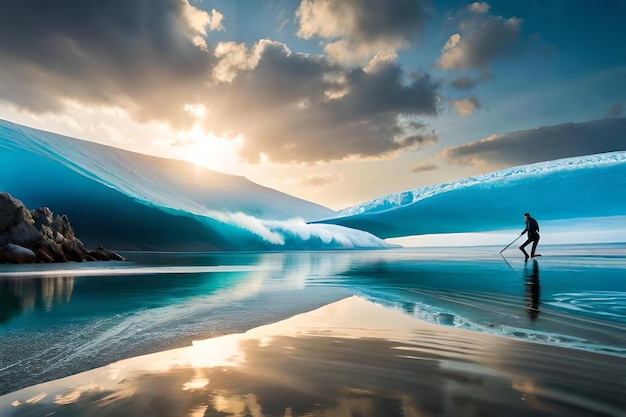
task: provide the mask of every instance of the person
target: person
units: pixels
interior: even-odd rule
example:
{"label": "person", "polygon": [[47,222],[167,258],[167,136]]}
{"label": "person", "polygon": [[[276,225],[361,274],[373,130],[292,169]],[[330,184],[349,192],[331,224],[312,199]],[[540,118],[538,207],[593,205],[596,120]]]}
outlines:
{"label": "person", "polygon": [[522,231],[520,235],[523,235],[524,233],[528,233],[528,239],[520,246],[520,250],[524,253],[526,262],[529,258],[529,256],[525,249],[526,246],[532,242],[532,245],[530,257],[534,258],[536,256],[540,256],[537,254],[535,254],[536,248],[540,238],[539,230],[539,226],[536,220],[531,217],[529,213],[524,213],[524,220],[526,224],[526,228]]}

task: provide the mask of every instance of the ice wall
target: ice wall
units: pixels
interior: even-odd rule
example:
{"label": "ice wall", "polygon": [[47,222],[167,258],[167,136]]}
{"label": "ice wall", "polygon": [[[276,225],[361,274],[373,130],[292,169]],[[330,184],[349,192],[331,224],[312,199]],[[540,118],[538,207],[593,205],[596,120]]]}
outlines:
{"label": "ice wall", "polygon": [[388,247],[386,243],[368,233],[333,225],[309,225],[306,221],[336,215],[332,210],[256,184],[244,178],[215,172],[181,161],[152,157],[33,129],[0,120],[0,191],[7,191],[30,207],[49,206],[54,212],[68,215],[79,238],[89,247],[99,245],[118,250],[260,250],[370,248]]}
{"label": "ice wall", "polygon": [[382,238],[427,234],[470,232],[483,232],[511,228],[523,228],[522,216],[526,212],[541,220],[579,219],[582,225],[586,218],[616,216],[616,221],[623,221],[618,216],[626,215],[626,152],[613,152],[558,160],[511,168],[454,182],[445,183],[384,196],[344,210],[335,218],[324,222],[365,230]]}

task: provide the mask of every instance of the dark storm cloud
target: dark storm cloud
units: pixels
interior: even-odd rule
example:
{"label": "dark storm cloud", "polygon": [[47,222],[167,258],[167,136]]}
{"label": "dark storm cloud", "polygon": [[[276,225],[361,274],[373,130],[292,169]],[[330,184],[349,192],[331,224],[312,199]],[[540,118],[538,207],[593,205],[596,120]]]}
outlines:
{"label": "dark storm cloud", "polygon": [[196,94],[212,57],[192,43],[194,31],[185,14],[190,5],[180,0],[81,1],[69,0],[44,1],[40,0],[3,0],[0,4],[0,98],[35,113],[62,110],[67,99],[86,104],[123,106],[138,119],[167,118],[172,122],[185,115],[181,105]]}
{"label": "dark storm cloud", "polygon": [[520,165],[571,157],[615,151],[626,151],[626,138],[623,134],[626,130],[626,118],[616,118],[599,120],[581,123],[570,123],[524,130],[491,137],[483,140],[445,149],[438,156],[452,164],[463,165],[479,163],[485,163],[498,167],[504,167]]}
{"label": "dark storm cloud", "polygon": [[423,0],[303,0],[297,13],[300,25],[299,35],[304,38],[317,37],[336,40],[327,46],[327,51],[336,59],[342,61],[361,57],[365,58],[381,51],[393,51],[407,46],[418,39],[422,31],[428,12],[429,1]]}
{"label": "dark storm cloud", "polygon": [[438,84],[426,75],[415,77],[407,85],[405,74],[397,63],[381,62],[367,70],[358,69],[346,70],[320,57],[291,53],[283,44],[263,40],[258,47],[259,62],[254,69],[240,74],[229,84],[216,85],[211,92],[216,98],[206,123],[215,133],[239,132],[254,140],[246,143],[244,157],[250,161],[258,161],[261,154],[266,154],[272,161],[283,162],[303,161],[308,162],[336,160],[351,156],[374,157],[434,142],[436,137],[424,124],[416,123],[413,119],[419,116],[437,114]]}

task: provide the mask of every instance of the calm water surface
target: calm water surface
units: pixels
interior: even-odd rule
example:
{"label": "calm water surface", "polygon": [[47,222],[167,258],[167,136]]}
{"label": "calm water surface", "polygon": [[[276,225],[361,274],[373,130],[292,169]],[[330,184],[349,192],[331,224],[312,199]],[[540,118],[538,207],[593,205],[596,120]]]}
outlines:
{"label": "calm water surface", "polygon": [[[186,345],[194,340],[243,331],[308,311],[354,294],[407,315],[439,325],[457,327],[586,352],[595,352],[623,367],[626,356],[626,245],[543,246],[543,257],[525,263],[515,251],[505,251],[506,260],[495,247],[467,248],[425,248],[372,251],[202,254],[126,253],[128,262],[21,266],[0,265],[0,395],[28,386],[108,364],[120,359]],[[363,326],[367,328],[368,318],[363,316]]]}

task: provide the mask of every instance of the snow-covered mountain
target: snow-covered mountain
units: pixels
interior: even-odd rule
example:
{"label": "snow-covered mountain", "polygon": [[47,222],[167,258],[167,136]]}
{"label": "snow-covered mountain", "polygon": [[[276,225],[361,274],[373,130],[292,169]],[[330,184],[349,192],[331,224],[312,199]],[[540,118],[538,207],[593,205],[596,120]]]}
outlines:
{"label": "snow-covered mountain", "polygon": [[153,157],[38,130],[0,120],[0,191],[7,191],[30,207],[48,206],[55,212],[68,215],[79,238],[88,246],[103,245],[112,249],[193,250],[264,250],[283,249],[388,247],[384,242],[367,233],[332,225],[310,225],[307,221],[335,216],[335,212],[327,208],[256,184],[244,178],[211,171],[182,161]]}
{"label": "snow-covered mountain", "polygon": [[563,159],[506,169],[457,181],[430,186],[380,197],[341,211],[337,218],[325,220],[325,222],[363,230],[382,238],[398,237],[427,234],[494,231],[509,228],[523,228],[522,215],[526,212],[543,221],[548,220],[580,219],[582,225],[585,218],[616,216],[616,221],[621,222],[626,214],[626,152],[622,151]]}

